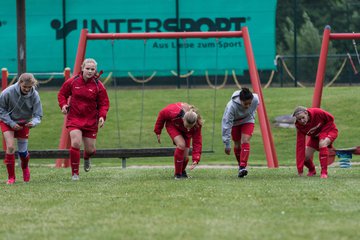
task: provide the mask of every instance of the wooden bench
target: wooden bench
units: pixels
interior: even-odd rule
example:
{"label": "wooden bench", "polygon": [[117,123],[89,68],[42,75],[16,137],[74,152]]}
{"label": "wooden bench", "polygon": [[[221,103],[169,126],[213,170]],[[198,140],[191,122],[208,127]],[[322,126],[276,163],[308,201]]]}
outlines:
{"label": "wooden bench", "polygon": [[[139,149],[97,149],[95,154],[92,158],[122,158],[122,167],[126,169],[126,159],[129,158],[155,157],[168,157],[174,155],[175,148],[141,148],[143,149],[137,148]],[[69,159],[69,149],[50,149],[48,150],[29,150],[32,159]],[[0,150],[0,158],[5,158],[5,152]],[[81,156],[83,156],[83,150],[81,150]],[[211,151],[202,151],[205,152],[213,152]],[[191,155],[191,148],[189,153]]]}

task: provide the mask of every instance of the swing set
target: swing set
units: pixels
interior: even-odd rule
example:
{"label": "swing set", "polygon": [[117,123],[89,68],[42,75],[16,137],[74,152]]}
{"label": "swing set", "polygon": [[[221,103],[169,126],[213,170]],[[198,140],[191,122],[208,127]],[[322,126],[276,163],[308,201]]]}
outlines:
{"label": "swing set", "polygon": [[[352,40],[354,44],[355,39],[360,39],[360,33],[331,33],[331,27],[327,25],[324,30],[319,61],[318,66],[316,77],[315,87],[312,102],[312,107],[320,108],[321,104],[322,93],[325,73],[326,69],[327,58],[329,45],[330,40]],[[353,155],[351,154],[360,155],[360,146],[355,146],[355,147],[340,149],[336,149],[334,154],[336,154],[340,159],[340,167],[343,162],[349,162]],[[355,48],[359,63],[360,65],[360,59],[357,50],[356,45]],[[344,167],[348,167],[352,165],[349,164],[343,164]]]}
{"label": "swing set", "polygon": [[[85,56],[87,41],[92,40],[120,40],[124,39],[131,40],[144,40],[144,51],[145,51],[147,39],[165,39],[208,38],[243,38],[249,69],[251,83],[255,93],[259,94],[260,104],[258,108],[258,113],[264,148],[268,167],[271,168],[278,168],[278,162],[270,126],[265,107],[264,99],[262,93],[258,72],[256,66],[253,52],[249,34],[247,27],[243,27],[240,31],[194,32],[173,32],[121,33],[89,33],[87,29],[82,29],[80,36],[73,72],[73,73],[77,73],[81,71],[81,65]],[[65,118],[60,140],[59,149],[68,149],[70,145],[69,135],[66,129],[66,118]],[[188,70],[188,73],[183,75],[175,72],[173,74],[186,79],[189,87],[189,77],[193,72]],[[144,88],[144,84],[147,82],[143,72],[143,80],[136,79]],[[140,149],[131,149],[138,152],[143,152],[138,157],[150,155]],[[216,74],[214,92],[215,90],[214,104],[216,104],[217,76]],[[120,155],[116,156],[125,159],[121,156],[121,149],[116,150]],[[113,53],[113,66],[115,71],[114,51]],[[127,73],[131,78],[135,78],[131,73]],[[145,70],[145,59],[142,66]],[[152,152],[158,150],[156,149],[150,149]],[[149,78],[150,79],[154,76],[154,72]],[[160,150],[158,156],[162,156]],[[99,149],[96,153],[103,150]],[[140,132],[142,127],[140,126]]]}

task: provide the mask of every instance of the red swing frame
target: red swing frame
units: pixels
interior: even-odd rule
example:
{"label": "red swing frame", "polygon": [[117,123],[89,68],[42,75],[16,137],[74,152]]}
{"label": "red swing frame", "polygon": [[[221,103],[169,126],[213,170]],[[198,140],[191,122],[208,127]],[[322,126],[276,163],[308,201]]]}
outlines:
{"label": "red swing frame", "polygon": [[[260,101],[258,109],[258,113],[263,142],[268,166],[270,168],[278,168],[278,162],[270,125],[267,115],[258,72],[255,61],[249,34],[247,27],[242,27],[241,31],[196,32],[172,32],[122,33],[88,33],[88,29],[82,29],[80,36],[73,73],[79,73],[81,70],[81,65],[84,59],[86,50],[87,40],[94,40],[119,39],[164,39],[195,38],[243,38],[249,69],[250,78],[253,90],[259,95]],[[60,140],[59,149],[68,149],[70,146],[69,134],[66,128],[66,119],[65,117]],[[68,160],[66,160],[64,165],[68,166]]]}

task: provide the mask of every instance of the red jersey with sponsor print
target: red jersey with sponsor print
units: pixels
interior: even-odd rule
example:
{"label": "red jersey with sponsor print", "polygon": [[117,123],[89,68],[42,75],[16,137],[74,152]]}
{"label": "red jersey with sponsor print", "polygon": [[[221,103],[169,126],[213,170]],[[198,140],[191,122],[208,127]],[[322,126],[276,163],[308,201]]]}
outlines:
{"label": "red jersey with sponsor print", "polygon": [[328,137],[333,141],[332,137],[329,133],[337,129],[335,124],[333,115],[319,108],[308,108],[307,110],[309,117],[309,121],[304,125],[300,125],[297,121],[295,124],[297,131],[296,157],[298,161],[305,159],[305,145],[306,135],[315,138],[319,138],[319,140]]}
{"label": "red jersey with sponsor print", "polygon": [[201,156],[202,148],[202,144],[201,125],[197,124],[192,128],[188,130],[184,125],[183,118],[185,112],[182,108],[182,103],[180,102],[178,103],[170,104],[160,111],[157,118],[154,129],[155,134],[160,135],[165,124],[167,126],[171,125],[171,127],[175,127],[181,133],[184,138],[191,139],[192,137],[192,151],[193,161],[199,161]]}
{"label": "red jersey with sponsor print", "polygon": [[98,118],[103,117],[105,121],[109,106],[109,99],[105,88],[101,81],[97,81],[95,78],[84,80],[81,74],[79,74],[67,80],[62,86],[58,94],[58,101],[60,108],[67,104],[68,99],[70,96],[69,108],[66,126],[69,127],[74,127],[90,131],[97,131],[98,127]]}

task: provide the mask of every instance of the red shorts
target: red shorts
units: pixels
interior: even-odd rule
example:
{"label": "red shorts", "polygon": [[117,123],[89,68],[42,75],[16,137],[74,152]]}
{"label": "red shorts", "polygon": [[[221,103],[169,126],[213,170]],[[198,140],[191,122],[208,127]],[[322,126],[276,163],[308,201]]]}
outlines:
{"label": "red shorts", "polygon": [[0,122],[1,130],[3,133],[7,131],[12,131],[14,132],[14,136],[15,138],[19,138],[28,139],[29,135],[29,128],[24,126],[23,127],[21,130],[18,130],[16,131],[13,129],[8,125],[1,121]]}
{"label": "red shorts", "polygon": [[183,137],[185,141],[185,147],[189,148],[190,147],[191,137],[188,136],[182,132],[177,129],[174,125],[170,124],[166,124],[166,129],[173,142],[175,137],[180,135],[183,136]]}
{"label": "red shorts", "polygon": [[75,127],[67,127],[67,128],[69,132],[73,130],[80,130],[82,133],[82,137],[90,138],[95,139],[96,139],[97,135],[97,131],[91,131],[82,129]]}
{"label": "red shorts", "polygon": [[237,142],[241,140],[241,135],[244,134],[251,136],[252,136],[254,129],[254,123],[246,123],[241,125],[235,126],[232,127],[231,136],[232,134],[232,140]]}
{"label": "red shorts", "polygon": [[331,140],[331,144],[327,147],[330,148],[334,147],[332,145],[333,141],[334,142],[338,135],[338,131],[337,129],[333,129],[328,132],[322,132],[316,137],[309,137],[307,142],[306,146],[313,148],[317,150],[319,150],[319,141],[322,139],[328,138]]}

